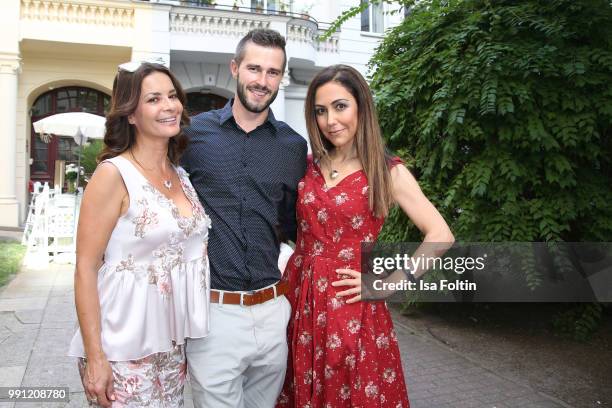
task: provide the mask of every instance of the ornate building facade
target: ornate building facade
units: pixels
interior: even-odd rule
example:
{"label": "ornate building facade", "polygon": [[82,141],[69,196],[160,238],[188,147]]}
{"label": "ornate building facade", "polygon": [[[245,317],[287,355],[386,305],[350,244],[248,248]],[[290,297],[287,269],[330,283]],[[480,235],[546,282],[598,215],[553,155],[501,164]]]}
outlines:
{"label": "ornate building facade", "polygon": [[28,200],[28,187],[31,181],[46,181],[53,185],[55,160],[76,161],[76,146],[70,138],[53,137],[47,144],[34,133],[32,123],[46,116],[62,112],[83,111],[104,115],[108,108],[113,78],[122,62],[155,59],[167,65],[177,75],[188,95],[188,109],[192,114],[220,107],[234,94],[236,84],[228,69],[238,40],[252,28],[272,28],[286,36],[288,67],[277,98],[272,106],[276,117],[287,122],[306,137],[302,106],[309,81],[321,67],[339,63],[352,65],[365,74],[368,61],[381,38],[384,28],[399,23],[403,15],[384,13],[382,7],[371,8],[349,22],[327,40],[319,41],[318,37],[338,15],[360,0],[324,1],[241,0],[236,1],[120,0],[1,0],[0,5],[0,24],[4,33],[0,40],[0,109],[4,116],[0,124],[0,227],[19,227],[24,221]]}

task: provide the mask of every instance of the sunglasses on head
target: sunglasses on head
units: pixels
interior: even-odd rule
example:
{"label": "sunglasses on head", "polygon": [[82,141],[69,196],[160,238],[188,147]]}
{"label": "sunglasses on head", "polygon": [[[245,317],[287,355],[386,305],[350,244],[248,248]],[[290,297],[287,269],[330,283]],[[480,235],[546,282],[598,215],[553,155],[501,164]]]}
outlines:
{"label": "sunglasses on head", "polygon": [[137,61],[132,61],[124,63],[118,65],[118,70],[133,73],[139,69],[142,65],[146,63],[155,64],[166,66],[165,62],[162,57],[157,57],[159,58],[149,60]]}

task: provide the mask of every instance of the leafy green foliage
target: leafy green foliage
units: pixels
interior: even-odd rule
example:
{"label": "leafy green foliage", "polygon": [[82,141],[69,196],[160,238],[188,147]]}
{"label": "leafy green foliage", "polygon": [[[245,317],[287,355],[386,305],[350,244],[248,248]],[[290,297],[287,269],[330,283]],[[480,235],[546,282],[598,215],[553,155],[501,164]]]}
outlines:
{"label": "leafy green foliage", "polygon": [[565,337],[568,337],[578,341],[587,341],[598,328],[602,319],[603,305],[596,303],[583,304],[575,305],[569,309],[558,313],[553,319],[552,323],[555,331]]}
{"label": "leafy green foliage", "polygon": [[353,6],[345,10],[334,20],[323,34],[319,36],[319,40],[325,40],[331,37],[335,32],[339,31],[342,25],[352,18],[359,15],[364,10],[373,4],[382,4],[380,3],[399,6],[386,11],[386,14],[396,14],[402,12],[404,7],[411,7],[415,2],[415,0],[360,0],[359,5]]}
{"label": "leafy green foliage", "polygon": [[82,167],[84,168],[85,174],[90,175],[95,171],[97,164],[96,157],[101,151],[103,147],[103,140],[91,140],[88,144],[84,145],[82,150],[81,163]]}
{"label": "leafy green foliage", "polygon": [[[450,0],[424,0],[413,5],[409,17],[399,26],[389,31],[371,61],[371,85],[376,97],[381,126],[391,149],[401,152],[428,197],[444,215],[458,240],[468,241],[609,241],[612,234],[612,9],[608,0],[528,0],[524,1]],[[399,210],[393,210],[381,238],[390,241],[418,241],[421,235]],[[529,284],[537,286],[538,276],[531,276]]]}

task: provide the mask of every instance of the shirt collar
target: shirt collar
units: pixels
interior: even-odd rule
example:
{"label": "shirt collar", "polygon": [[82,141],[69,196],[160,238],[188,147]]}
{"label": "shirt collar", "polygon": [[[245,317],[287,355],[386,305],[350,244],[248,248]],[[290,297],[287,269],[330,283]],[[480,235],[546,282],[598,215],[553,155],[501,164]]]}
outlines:
{"label": "shirt collar", "polygon": [[[219,125],[223,125],[231,118],[233,118],[232,106],[235,98],[231,98],[221,110],[219,120]],[[263,123],[269,122],[277,132],[280,127],[280,122],[276,120],[271,108],[268,108],[268,115],[266,121]]]}

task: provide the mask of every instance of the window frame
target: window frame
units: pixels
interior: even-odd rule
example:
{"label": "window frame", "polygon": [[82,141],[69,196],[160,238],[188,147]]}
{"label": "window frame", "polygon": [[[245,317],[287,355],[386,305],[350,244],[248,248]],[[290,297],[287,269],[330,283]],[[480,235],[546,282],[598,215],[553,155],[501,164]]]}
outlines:
{"label": "window frame", "polygon": [[[384,2],[376,4],[368,4],[368,7],[361,11],[360,16],[360,28],[361,34],[377,36],[383,36],[385,31],[386,26],[385,15],[385,9]],[[375,8],[380,10],[381,16],[381,22],[382,26],[379,31],[373,31],[374,13]],[[367,17],[367,30],[364,30],[364,17]],[[361,0],[361,4],[363,4],[365,0]]]}
{"label": "window frame", "polygon": [[[49,90],[36,98],[30,109],[31,131],[29,149],[29,157],[33,159],[30,165],[30,179],[33,181],[48,182],[52,184],[55,173],[55,160],[59,159],[60,155],[59,149],[60,137],[52,137],[46,147],[46,159],[38,158],[34,151],[37,147],[37,139],[41,138],[34,130],[33,123],[44,118],[58,113],[73,112],[85,112],[105,116],[105,107],[110,109],[110,96],[103,92],[93,88],[82,86],[66,86]],[[86,92],[83,96],[84,100],[90,97],[90,93],[97,94],[97,106],[95,112],[82,106],[78,106],[81,92]],[[45,98],[50,98],[50,110],[35,115],[34,109],[37,103]],[[58,111],[58,99],[61,101],[66,99],[60,93],[68,94],[68,99],[75,98],[75,107],[68,102],[69,109]],[[34,170],[38,162],[46,163],[46,171]],[[76,92],[74,97],[69,96],[71,91]],[[45,156],[43,149],[39,148],[41,155]]]}

